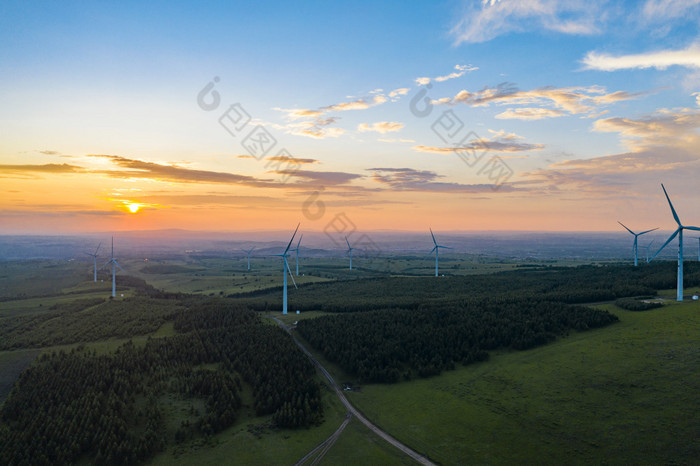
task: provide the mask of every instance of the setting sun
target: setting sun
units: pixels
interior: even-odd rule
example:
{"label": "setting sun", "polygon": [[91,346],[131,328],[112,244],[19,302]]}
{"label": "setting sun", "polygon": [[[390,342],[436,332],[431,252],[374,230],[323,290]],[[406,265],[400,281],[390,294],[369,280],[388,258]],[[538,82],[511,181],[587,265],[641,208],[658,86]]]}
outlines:
{"label": "setting sun", "polygon": [[130,203],[126,204],[126,206],[131,213],[137,213],[142,206],[141,204],[135,203]]}

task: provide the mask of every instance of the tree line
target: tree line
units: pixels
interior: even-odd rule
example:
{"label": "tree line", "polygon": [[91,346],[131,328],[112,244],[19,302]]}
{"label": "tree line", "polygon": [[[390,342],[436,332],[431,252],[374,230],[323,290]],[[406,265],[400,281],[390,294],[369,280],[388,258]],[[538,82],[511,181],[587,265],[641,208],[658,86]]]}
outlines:
{"label": "tree line", "polygon": [[[273,422],[279,427],[296,428],[321,423],[323,416],[320,386],[316,380],[314,367],[283,330],[264,322],[253,312],[224,301],[193,297],[175,317],[176,336],[150,339],[140,346],[128,341],[109,354],[99,354],[83,346],[72,350],[46,353],[22,373],[0,409],[0,464],[67,464],[86,459],[97,464],[125,464],[143,461],[172,442],[181,442],[196,436],[213,434],[233,425],[242,410],[241,392],[244,382],[252,388],[257,415],[272,415]],[[197,410],[174,431],[166,426],[167,408],[163,402],[169,395],[184,400],[198,399],[204,401],[204,410]]]}
{"label": "tree line", "polygon": [[323,352],[324,356],[364,382],[394,383],[404,379],[437,375],[440,371],[454,369],[456,363],[468,364],[487,359],[489,351],[501,348],[521,350],[545,344],[572,330],[584,330],[606,326],[618,320],[613,314],[585,307],[550,301],[540,301],[526,298],[521,300],[470,302],[458,307],[406,309],[393,309],[328,316],[299,321],[297,331],[312,345]]}
{"label": "tree line", "polygon": [[[401,309],[438,308],[461,305],[465,302],[476,300],[489,299],[494,296],[518,299],[525,297],[536,299],[546,294],[550,300],[572,304],[582,304],[640,295],[655,295],[658,289],[676,288],[676,264],[669,262],[653,263],[638,267],[618,265],[590,265],[575,267],[549,267],[541,269],[524,269],[481,275],[438,277],[390,277],[308,284],[290,292],[289,296],[291,308],[303,311],[314,310],[328,312],[357,312],[393,308]],[[236,300],[256,311],[275,310],[281,308],[281,294],[278,290],[253,292]],[[695,286],[700,284],[700,268],[696,262],[687,262],[685,273],[685,286]]]}

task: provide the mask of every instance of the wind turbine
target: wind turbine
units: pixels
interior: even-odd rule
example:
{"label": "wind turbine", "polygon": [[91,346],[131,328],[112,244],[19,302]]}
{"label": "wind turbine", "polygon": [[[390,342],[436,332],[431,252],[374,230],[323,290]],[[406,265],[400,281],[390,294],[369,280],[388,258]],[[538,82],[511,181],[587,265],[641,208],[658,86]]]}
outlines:
{"label": "wind turbine", "polygon": [[114,242],[112,236],[112,251],[110,260],[101,267],[100,269],[110,264],[112,265],[112,298],[116,297],[116,278],[115,280],[116,272],[116,267],[119,267],[120,270],[124,271],[118,263],[114,257]]}
{"label": "wind turbine", "polygon": [[637,252],[638,248],[638,237],[649,232],[654,231],[659,228],[658,227],[650,230],[644,231],[640,233],[635,233],[632,231],[627,227],[625,225],[618,221],[618,223],[622,226],[630,233],[635,236],[634,237],[633,249],[634,251],[634,265],[637,266],[638,264],[638,256]]}
{"label": "wind turbine", "polygon": [[283,254],[276,254],[275,256],[282,257],[283,261],[283,314],[287,315],[287,273],[288,273],[295,287],[298,288],[295,282],[287,261],[287,255],[300,224],[298,224],[292,237],[285,250]]}
{"label": "wind turbine", "polygon": [[98,246],[93,254],[89,253],[84,253],[86,254],[93,257],[94,261],[94,282],[97,282],[97,263],[96,261],[97,257],[97,253],[101,245],[99,242]]}
{"label": "wind turbine", "polygon": [[244,252],[247,254],[247,270],[251,270],[250,259],[252,252],[255,248],[256,247],[254,247],[249,250],[240,249]]}
{"label": "wind turbine", "polygon": [[700,237],[697,237],[698,241],[699,241],[698,246],[698,260],[700,263]]}
{"label": "wind turbine", "polygon": [[351,247],[347,238],[347,235],[345,238],[348,246],[348,250],[345,255],[349,255],[349,269],[352,270],[352,250],[354,249],[356,249]]}
{"label": "wind turbine", "polygon": [[296,274],[298,277],[299,273],[299,251],[300,243],[303,237],[303,234],[301,234],[297,245],[295,250],[296,252]]}
{"label": "wind turbine", "polygon": [[431,228],[430,227],[430,232],[434,243],[434,247],[433,250],[431,250],[429,254],[435,251],[435,276],[438,277],[438,263],[439,265],[438,256],[438,252],[439,248],[449,249],[453,249],[452,248],[443,246],[437,243]]}
{"label": "wind turbine", "polygon": [[646,262],[648,263],[650,262],[649,255],[649,250],[651,246],[652,246],[655,241],[655,239],[653,239],[646,247]]}
{"label": "wind turbine", "polygon": [[670,236],[662,246],[654,255],[651,259],[652,261],[677,235],[679,239],[678,248],[677,298],[677,301],[683,301],[683,230],[685,229],[689,230],[700,231],[700,227],[690,226],[683,226],[672,204],[663,184],[662,183],[662,188],[669,204],[674,219],[678,225],[678,227],[674,233]]}

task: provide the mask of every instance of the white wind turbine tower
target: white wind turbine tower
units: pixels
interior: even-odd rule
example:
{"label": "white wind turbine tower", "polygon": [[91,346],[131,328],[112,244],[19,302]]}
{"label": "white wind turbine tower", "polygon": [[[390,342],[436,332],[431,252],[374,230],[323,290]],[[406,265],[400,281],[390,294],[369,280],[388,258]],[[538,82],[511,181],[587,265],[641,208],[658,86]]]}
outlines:
{"label": "white wind turbine tower", "polygon": [[356,249],[351,247],[347,238],[348,237],[345,237],[347,245],[348,245],[348,250],[345,255],[349,255],[349,270],[352,270],[352,250],[354,249]]}
{"label": "white wind turbine tower", "polygon": [[295,250],[296,254],[296,274],[298,277],[299,273],[299,251],[300,243],[303,237],[303,234],[301,234],[297,245]]}
{"label": "white wind turbine tower", "polygon": [[116,278],[115,280],[116,272],[116,267],[123,271],[123,270],[114,257],[114,242],[112,236],[112,251],[110,260],[101,267],[100,269],[110,264],[112,265],[112,298],[116,297]]}
{"label": "white wind turbine tower", "polygon": [[449,249],[453,249],[452,248],[440,245],[437,243],[434,235],[431,228],[430,227],[430,232],[434,243],[434,247],[433,250],[431,250],[429,254],[433,252],[434,250],[435,254],[435,275],[437,278],[438,274],[438,268],[439,264],[438,257],[438,252],[439,248]]}
{"label": "white wind turbine tower", "polygon": [[658,227],[650,230],[644,231],[640,233],[635,233],[632,231],[627,227],[625,225],[618,221],[618,223],[622,226],[630,233],[635,236],[634,237],[633,249],[634,251],[634,265],[637,266],[638,264],[638,237],[649,232],[654,231],[658,229]]}
{"label": "white wind turbine tower", "polygon": [[669,204],[673,216],[678,226],[676,230],[667,240],[662,246],[654,255],[650,260],[653,260],[664,248],[667,245],[678,235],[679,240],[678,251],[677,296],[677,301],[683,301],[683,230],[685,229],[689,230],[700,231],[700,227],[690,226],[683,226],[672,204],[663,184],[662,183],[662,188]]}
{"label": "white wind turbine tower", "polygon": [[93,257],[94,261],[94,282],[97,282],[97,263],[96,261],[97,257],[97,253],[101,245],[101,243],[99,243],[94,253],[84,253],[86,254]]}
{"label": "white wind turbine tower", "polygon": [[249,250],[240,249],[244,252],[247,254],[247,270],[251,270],[250,259],[252,253],[255,248],[256,247],[254,247]]}
{"label": "white wind turbine tower", "polygon": [[292,237],[285,250],[283,254],[276,254],[275,256],[282,257],[283,261],[283,314],[287,315],[287,273],[288,273],[295,287],[297,287],[287,261],[287,255],[300,224],[298,224]]}

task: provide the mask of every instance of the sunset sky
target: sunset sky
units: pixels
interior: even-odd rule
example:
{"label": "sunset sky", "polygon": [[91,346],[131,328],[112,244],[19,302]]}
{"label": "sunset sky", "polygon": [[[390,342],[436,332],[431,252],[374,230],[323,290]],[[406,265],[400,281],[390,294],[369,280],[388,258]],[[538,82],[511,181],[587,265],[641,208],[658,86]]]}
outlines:
{"label": "sunset sky", "polygon": [[33,2],[5,0],[0,5],[0,234],[44,234],[172,228],[215,231],[290,230],[300,221],[305,230],[322,230],[340,216],[361,230],[501,230],[592,231],[619,230],[618,219],[633,229],[675,228],[659,183],[664,183],[684,223],[700,225],[700,2],[676,0],[618,1],[507,0],[420,2],[214,2],[206,7],[197,2]]}

